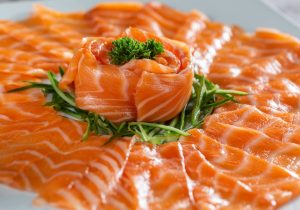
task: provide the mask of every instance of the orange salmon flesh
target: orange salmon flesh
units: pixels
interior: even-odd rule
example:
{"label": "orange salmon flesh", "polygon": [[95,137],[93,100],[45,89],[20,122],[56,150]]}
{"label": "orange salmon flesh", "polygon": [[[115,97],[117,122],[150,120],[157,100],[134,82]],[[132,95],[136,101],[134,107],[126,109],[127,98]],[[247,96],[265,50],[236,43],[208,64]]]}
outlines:
{"label": "orange salmon flesh", "polygon": [[[242,28],[212,21],[199,11],[181,12],[161,3],[153,2],[147,4],[114,2],[99,4],[85,12],[63,13],[35,4],[33,14],[27,19],[17,22],[0,20],[0,183],[15,188],[36,193],[33,205],[49,205],[56,209],[77,210],[127,210],[152,209],[159,210],[174,209],[178,210],[211,209],[277,209],[300,195],[300,41],[296,38],[272,29],[258,29],[252,34],[246,33]],[[64,91],[74,91],[76,105],[82,109],[97,113],[116,123],[127,121],[164,122],[176,117],[187,103],[192,93],[192,86],[195,73],[203,75],[222,88],[244,91],[250,94],[238,98],[239,104],[230,103],[217,109],[205,121],[202,128],[188,131],[191,135],[163,145],[153,145],[136,141],[137,136],[115,139],[106,145],[109,136],[90,135],[86,142],[80,141],[88,124],[63,117],[51,108],[44,105],[47,100],[39,89],[31,89],[21,92],[7,93],[8,90],[25,86],[27,81],[41,82],[47,79],[47,71],[58,73],[59,66],[67,70],[58,85]],[[144,42],[149,39],[157,40],[164,46],[164,52],[153,60],[147,59],[132,60],[120,66],[110,64],[108,53],[112,48],[112,42],[121,37],[128,37]]]}

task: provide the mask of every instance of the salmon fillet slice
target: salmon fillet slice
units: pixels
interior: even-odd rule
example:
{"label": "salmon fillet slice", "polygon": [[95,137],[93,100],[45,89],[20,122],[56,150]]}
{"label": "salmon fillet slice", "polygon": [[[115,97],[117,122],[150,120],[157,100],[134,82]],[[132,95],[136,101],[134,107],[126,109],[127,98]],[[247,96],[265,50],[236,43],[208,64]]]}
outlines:
{"label": "salmon fillet slice", "polygon": [[34,51],[34,48],[27,44],[23,42],[21,42],[16,39],[3,31],[1,31],[0,34],[0,46],[3,48],[7,48],[19,50],[31,52]]}
{"label": "salmon fillet slice", "polygon": [[208,128],[211,123],[216,122],[229,124],[246,128],[254,129],[262,132],[266,135],[279,141],[286,142],[290,142],[294,143],[299,144],[300,126],[285,122],[281,119],[267,114],[260,111],[256,108],[252,106],[244,106],[243,108],[236,110],[212,115],[208,117],[204,125],[204,128]]}
{"label": "salmon fillet slice", "polygon": [[121,33],[128,27],[134,27],[135,23],[135,19],[138,12],[142,9],[143,5],[139,3],[123,3],[119,2],[117,3],[113,2],[107,3],[101,3],[92,8],[90,11],[86,12],[85,17],[88,21],[92,23],[94,32],[99,36],[108,37],[117,36]]}
{"label": "salmon fillet slice", "polygon": [[[250,191],[257,197],[250,200],[246,201],[253,208],[262,208],[262,209],[278,207],[287,201],[299,194],[299,190],[295,186],[299,184],[298,177],[292,175],[281,168],[267,162],[254,156],[248,154],[241,150],[225,145],[221,144],[214,140],[208,137],[199,130],[191,130],[192,136],[188,137],[184,137],[181,141],[183,145],[183,151],[184,151],[187,170],[188,173],[190,166],[192,170],[189,172],[195,172],[190,175],[195,177],[195,174],[204,173],[204,171],[201,166],[201,163],[193,161],[196,155],[205,157],[212,167],[225,174],[235,179],[249,187]],[[234,196],[230,198],[235,200],[237,196],[242,196],[238,193],[234,194],[235,190],[231,190]],[[243,202],[242,197],[238,201]],[[187,146],[188,143],[192,146]],[[198,169],[196,173],[195,169]]]}
{"label": "salmon fillet slice", "polygon": [[52,59],[50,58],[36,53],[18,50],[13,49],[1,48],[0,46],[0,62],[4,62],[8,63],[17,64],[28,65],[36,68],[40,68],[44,69],[48,71],[52,71],[57,72],[59,67],[66,67],[67,65],[68,64],[64,61],[59,59]]}
{"label": "salmon fillet slice", "polygon": [[299,73],[299,44],[300,42],[296,39],[277,31],[266,29],[258,29],[255,34],[251,35],[244,33],[240,33],[235,36],[228,42],[224,46],[221,50],[219,50],[210,67],[207,75],[209,79],[225,88],[232,88],[246,91],[250,93],[271,93],[285,91],[290,91],[290,93],[298,93],[299,81],[296,76],[291,76]]}
{"label": "salmon fillet slice", "polygon": [[73,54],[72,51],[67,48],[63,46],[58,42],[52,41],[48,39],[46,39],[40,36],[39,35],[34,29],[30,28],[18,23],[7,21],[2,20],[0,23],[0,30],[5,33],[8,34],[21,42],[23,41],[25,43],[29,45],[35,49],[36,51],[41,52],[49,56],[53,56],[53,57],[67,61],[69,61]]}
{"label": "salmon fillet slice", "polygon": [[[126,183],[120,183],[121,189],[129,189],[129,191],[118,191],[118,198],[116,193],[107,199],[112,202],[108,203],[109,209],[117,209],[121,207],[124,209],[137,209],[145,207],[156,209],[177,209],[212,208],[227,209],[231,208],[240,209],[244,208],[247,202],[248,208],[261,209],[272,208],[281,205],[293,197],[297,196],[299,191],[294,184],[298,185],[298,177],[293,176],[283,169],[242,151],[229,146],[223,145],[205,135],[198,130],[194,130],[191,137],[182,138],[179,143],[171,143],[158,147],[138,144],[134,146],[125,170],[124,174],[131,174],[126,177]],[[146,190],[147,194],[142,194]],[[286,194],[289,190],[291,194]],[[148,196],[140,197],[144,195]]]}
{"label": "salmon fillet slice", "polygon": [[22,75],[33,76],[39,78],[43,78],[47,76],[47,71],[43,69],[39,68],[35,68],[31,66],[28,65],[5,62],[0,62],[0,72],[7,73],[9,73],[18,75]]}
{"label": "salmon fillet slice", "polygon": [[[89,146],[87,145],[78,147],[78,152],[70,150],[68,150],[64,153],[69,153],[69,159],[74,161],[79,158],[83,163],[81,167],[75,167],[78,169],[71,169],[65,177],[56,177],[48,180],[47,184],[38,190],[38,192],[43,200],[58,208],[73,209],[93,209],[99,207],[107,202],[106,199],[112,189],[116,188],[119,179],[121,177],[129,155],[132,141],[126,139],[114,141],[109,145],[99,148],[99,138],[94,142],[95,146]],[[77,177],[71,174],[75,172],[79,175]],[[55,177],[56,175],[55,170],[51,170]],[[53,156],[56,157],[57,153]],[[63,160],[65,161],[65,156]]]}
{"label": "salmon fillet slice", "polygon": [[29,93],[26,99],[24,95],[21,95],[24,97],[20,99],[20,95],[14,94],[15,95],[9,94],[11,96],[15,96],[10,100],[9,100],[4,103],[0,103],[1,111],[0,109],[0,114],[3,118],[3,120],[7,120],[0,123],[3,125],[6,123],[12,123],[22,121],[29,121],[30,119],[39,117],[54,112],[51,108],[43,106],[45,102],[45,100],[41,93],[40,92],[35,94],[37,94],[34,99]]}
{"label": "salmon fillet slice", "polygon": [[[281,119],[287,122],[295,125],[299,125],[300,123],[300,114],[299,112],[293,113],[288,112],[280,111],[271,107],[265,106],[256,106],[256,108],[265,113]],[[231,103],[231,104],[226,105],[215,110],[215,113],[220,113],[229,111],[233,111],[239,109],[240,109],[246,105],[242,104],[235,104]]]}
{"label": "salmon fillet slice", "polygon": [[28,81],[39,82],[40,80],[40,79],[36,77],[28,75],[20,75],[13,73],[11,73],[1,72],[1,76],[0,81],[1,91],[5,92],[11,89],[12,89],[24,86],[28,84],[24,81]]}
{"label": "salmon fillet slice", "polygon": [[95,35],[91,31],[91,27],[89,23],[84,19],[84,13],[61,13],[47,8],[41,5],[34,5],[34,11],[33,15],[29,18],[21,22],[21,23],[30,28],[34,28],[36,33],[37,33],[43,38],[58,42],[70,49],[76,49],[80,46],[81,40],[84,36],[90,36]]}
{"label": "salmon fillet slice", "polygon": [[[177,143],[170,143],[157,148],[150,145],[135,144],[124,172],[126,178],[126,182],[119,185],[114,194],[108,198],[109,203],[107,209],[118,209],[122,206],[122,209],[139,209],[143,208],[156,209],[192,209],[202,207],[214,206],[219,207],[221,202],[229,197],[230,188],[235,185],[241,195],[231,203],[233,207],[242,206],[238,199],[242,198],[251,199],[252,194],[245,185],[229,176],[217,171],[208,164],[207,161],[197,158],[195,164],[201,164],[203,161],[204,169],[197,179],[198,173],[194,172],[190,174],[188,170],[194,166],[190,161],[187,167],[185,152],[183,153],[182,145]],[[116,191],[119,189],[130,189],[130,191]],[[216,187],[215,183],[220,183],[223,187]],[[211,199],[211,197],[217,198],[219,199]]]}
{"label": "salmon fillet slice", "polygon": [[117,36],[127,28],[130,27],[135,27],[155,34],[158,36],[163,36],[181,41],[186,41],[190,38],[189,42],[194,39],[194,33],[198,32],[201,28],[193,28],[193,23],[204,25],[207,18],[206,16],[197,11],[194,11],[186,13],[178,11],[163,4],[156,2],[151,2],[144,5],[134,2],[119,2],[117,3],[113,2],[100,3],[86,13],[86,19],[93,23],[94,29],[98,35],[106,37]]}
{"label": "salmon fillet slice", "polygon": [[298,162],[298,158],[300,154],[300,149],[299,145],[287,142],[281,142],[273,138],[268,137],[268,136],[261,132],[250,128],[246,128],[228,124],[219,122],[214,122],[204,129],[205,134],[219,141],[220,143],[234,147],[239,148],[250,154],[254,155],[271,163],[284,168],[290,173],[294,175],[299,176],[300,170]]}
{"label": "salmon fillet slice", "polygon": [[[15,101],[1,105],[0,116],[7,116],[4,120],[0,120],[0,149],[1,153],[0,158],[0,182],[18,188],[33,191],[37,191],[41,197],[36,199],[35,203],[42,204],[49,203],[54,206],[61,208],[69,208],[72,203],[69,196],[76,195],[80,197],[85,196],[86,188],[90,192],[95,194],[98,200],[94,205],[100,205],[100,201],[105,203],[105,197],[119,180],[129,155],[133,142],[131,139],[116,139],[107,146],[103,146],[109,137],[101,137],[91,136],[87,142],[80,142],[86,125],[57,115],[51,108],[45,107],[40,103],[29,101]],[[93,209],[90,205],[84,201],[80,205],[85,207],[85,209]],[[57,192],[53,194],[53,190]],[[104,188],[106,185],[106,192]]]}

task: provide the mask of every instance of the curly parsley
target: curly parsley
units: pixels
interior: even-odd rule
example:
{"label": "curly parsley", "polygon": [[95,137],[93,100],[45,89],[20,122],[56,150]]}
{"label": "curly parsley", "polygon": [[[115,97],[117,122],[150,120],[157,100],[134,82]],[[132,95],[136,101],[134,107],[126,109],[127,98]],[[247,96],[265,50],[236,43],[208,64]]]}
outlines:
{"label": "curly parsley", "polygon": [[158,55],[164,52],[164,48],[162,44],[162,43],[159,42],[154,40],[155,39],[150,39],[145,42],[140,42],[132,38],[127,37],[123,37],[121,38],[116,40],[112,42],[113,48],[111,52],[109,52],[109,56],[111,61],[111,64],[118,65],[122,65],[128,62],[133,59],[153,59]]}

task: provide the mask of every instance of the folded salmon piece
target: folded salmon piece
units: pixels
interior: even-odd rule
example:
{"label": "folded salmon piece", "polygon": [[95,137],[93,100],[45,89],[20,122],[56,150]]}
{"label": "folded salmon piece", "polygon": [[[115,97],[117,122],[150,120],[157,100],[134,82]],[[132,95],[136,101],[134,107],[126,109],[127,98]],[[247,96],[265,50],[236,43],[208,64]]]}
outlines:
{"label": "folded salmon piece", "polygon": [[[134,120],[152,122],[169,120],[176,116],[183,108],[189,99],[192,90],[193,74],[191,55],[189,47],[183,43],[165,38],[158,37],[153,34],[134,28],[127,28],[124,33],[117,37],[113,38],[87,38],[82,48],[78,50],[75,54],[65,75],[60,83],[60,87],[65,90],[69,89],[73,86],[75,93],[77,106],[85,110],[88,110],[99,114],[114,122],[118,122]],[[125,64],[119,66],[110,64],[110,60],[108,53],[112,48],[112,42],[121,37],[129,37],[141,42],[151,39],[161,42],[165,48],[164,52],[156,57],[155,60],[145,59],[132,60]]]}

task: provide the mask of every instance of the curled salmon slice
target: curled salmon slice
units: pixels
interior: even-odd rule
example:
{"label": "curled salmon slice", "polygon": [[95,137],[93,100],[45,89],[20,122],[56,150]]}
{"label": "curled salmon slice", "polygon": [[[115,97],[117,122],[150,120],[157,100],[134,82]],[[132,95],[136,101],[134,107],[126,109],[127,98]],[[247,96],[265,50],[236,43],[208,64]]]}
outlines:
{"label": "curled salmon slice", "polygon": [[75,54],[65,75],[60,83],[60,87],[65,90],[74,85],[77,106],[83,109],[98,113],[112,121],[117,122],[134,120],[151,122],[169,120],[176,116],[183,108],[190,96],[192,88],[193,74],[191,54],[188,46],[180,42],[158,37],[154,35],[135,28],[128,28],[120,37],[129,37],[144,42],[149,39],[155,39],[163,44],[165,51],[160,55],[156,56],[155,60],[146,59],[132,60],[125,64],[120,66],[110,64],[110,60],[108,53],[112,48],[112,42],[116,38],[87,38],[82,48]]}

